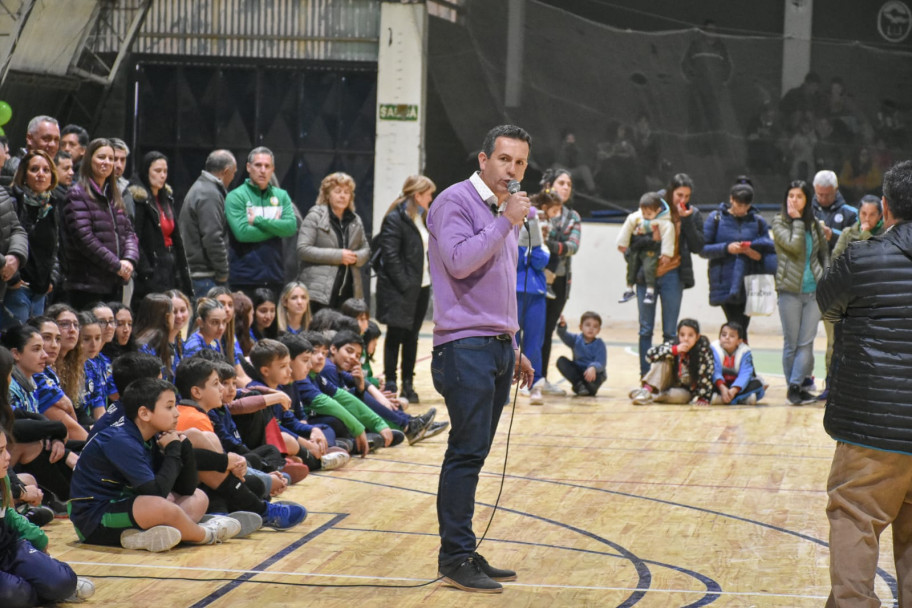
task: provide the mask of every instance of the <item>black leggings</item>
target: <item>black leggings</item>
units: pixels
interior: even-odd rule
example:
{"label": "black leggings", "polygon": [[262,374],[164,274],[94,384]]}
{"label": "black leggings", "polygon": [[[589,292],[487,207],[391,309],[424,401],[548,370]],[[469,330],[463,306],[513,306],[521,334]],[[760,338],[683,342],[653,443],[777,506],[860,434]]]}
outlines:
{"label": "black leggings", "polygon": [[544,335],[544,341],[542,347],[542,375],[547,378],[551,349],[552,338],[560,316],[564,308],[568,298],[569,284],[566,275],[556,277],[552,285],[552,289],[556,296],[556,299],[548,299],[546,302],[546,315]]}
{"label": "black leggings", "polygon": [[411,328],[389,327],[384,346],[384,373],[386,382],[395,382],[397,378],[397,366],[400,345],[402,349],[401,378],[404,382],[409,382],[413,379],[417,355],[418,340],[421,327],[429,304],[430,287],[422,287],[416,305]]}
{"label": "black leggings", "polygon": [[748,328],[751,318],[750,316],[745,315],[746,302],[740,302],[742,303],[730,304],[722,304],[721,307],[725,315],[727,322],[736,322],[742,325],[743,329],[741,339],[748,343]]}

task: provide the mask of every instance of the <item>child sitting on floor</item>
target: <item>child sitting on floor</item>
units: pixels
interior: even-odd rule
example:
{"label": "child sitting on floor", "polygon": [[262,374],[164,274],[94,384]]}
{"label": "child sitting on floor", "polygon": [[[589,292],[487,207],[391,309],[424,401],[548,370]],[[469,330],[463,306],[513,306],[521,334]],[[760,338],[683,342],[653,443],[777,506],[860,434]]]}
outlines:
{"label": "child sitting on floor", "polygon": [[677,326],[677,339],[650,348],[646,356],[651,365],[650,369],[642,379],[642,387],[631,392],[630,395],[635,405],[658,403],[709,405],[712,397],[714,369],[713,353],[708,340],[705,336],[701,336],[699,323],[693,319],[682,319]]}
{"label": "child sitting on floor", "polygon": [[742,326],[736,322],[727,322],[721,327],[719,339],[711,344],[714,357],[714,368],[713,379],[715,391],[712,400],[713,404],[735,405],[740,404],[755,405],[765,394],[765,388],[761,379],[756,376],[750,347],[742,340]]}
{"label": "child sitting on floor", "polygon": [[589,310],[581,315],[580,334],[574,334],[567,331],[567,324],[562,314],[560,317],[557,332],[562,341],[573,350],[573,361],[562,356],[557,359],[558,370],[571,384],[573,392],[580,396],[595,396],[600,386],[606,379],[607,352],[604,341],[597,336],[601,328],[602,320],[599,314]]}
{"label": "child sitting on floor", "polygon": [[[675,232],[667,205],[658,193],[648,192],[642,196],[639,202],[639,210],[628,215],[617,238],[618,249],[627,259],[626,290],[618,302],[624,303],[636,297],[634,288],[638,274],[642,268],[646,289],[644,304],[655,304],[655,289],[659,259],[669,259],[674,256],[675,240]],[[651,238],[633,238],[646,236]]]}
{"label": "child sitting on floor", "polygon": [[225,517],[216,517],[197,525],[205,513],[209,502],[204,492],[197,487],[198,480],[191,443],[173,430],[178,418],[175,387],[162,379],[144,378],[131,383],[122,395],[123,420],[99,433],[88,442],[73,473],[68,511],[78,537],[82,542],[158,552],[168,550],[182,541],[197,544],[214,544],[235,536],[242,530],[238,521]]}

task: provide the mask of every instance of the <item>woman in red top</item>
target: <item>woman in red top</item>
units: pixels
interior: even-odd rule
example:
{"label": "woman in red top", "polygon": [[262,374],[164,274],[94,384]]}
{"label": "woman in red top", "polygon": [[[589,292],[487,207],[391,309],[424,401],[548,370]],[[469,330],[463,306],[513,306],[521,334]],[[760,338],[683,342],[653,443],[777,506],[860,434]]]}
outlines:
{"label": "woman in red top", "polygon": [[168,160],[161,152],[152,151],[143,157],[139,173],[132,181],[129,190],[133,197],[136,209],[134,221],[135,231],[139,242],[140,256],[135,275],[135,286],[133,296],[134,308],[148,293],[160,293],[172,289],[179,289],[186,293],[193,293],[182,241],[176,222],[175,206],[171,187],[167,184]]}

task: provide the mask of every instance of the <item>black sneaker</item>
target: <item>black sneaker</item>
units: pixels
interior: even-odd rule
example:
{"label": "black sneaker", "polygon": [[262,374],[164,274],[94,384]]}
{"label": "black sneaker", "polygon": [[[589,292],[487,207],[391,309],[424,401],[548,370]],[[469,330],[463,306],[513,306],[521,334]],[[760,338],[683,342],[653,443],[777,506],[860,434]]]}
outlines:
{"label": "black sneaker", "polygon": [[424,438],[427,430],[433,421],[436,414],[436,408],[430,408],[427,412],[419,416],[411,416],[406,433],[409,445],[416,443]]}
{"label": "black sneaker", "polygon": [[430,425],[425,434],[423,440],[430,438],[437,435],[441,433],[449,427],[449,421],[435,421]]}
{"label": "black sneaker", "polygon": [[578,396],[589,396],[590,393],[584,382],[579,382],[573,386],[573,392]]}
{"label": "black sneaker", "polygon": [[805,389],[801,389],[799,393],[800,399],[800,405],[810,404],[817,402],[818,396]]}
{"label": "black sneaker", "polygon": [[336,447],[340,447],[350,453],[354,450],[354,443],[352,439],[344,438],[336,438]]}
{"label": "black sneaker", "polygon": [[399,430],[395,429],[391,429],[392,435],[393,437],[389,447],[392,447],[400,444],[405,441],[406,437],[405,433]]}
{"label": "black sneaker", "polygon": [[383,391],[388,392],[394,395],[398,392],[398,388],[395,381],[387,381],[384,386]]}
{"label": "black sneaker", "polygon": [[485,558],[476,552],[472,555],[478,563],[482,571],[494,581],[512,581],[517,579],[517,575],[515,571],[496,568],[490,565]]}
{"label": "black sneaker", "polygon": [[443,581],[464,591],[486,593],[499,593],[503,592],[503,586],[489,577],[482,569],[481,565],[474,555],[457,565],[448,567],[440,567],[439,574]]}
{"label": "black sneaker", "polygon": [[378,433],[368,432],[367,436],[370,452],[373,452],[378,449],[385,447],[385,442],[382,436]]}
{"label": "black sneaker", "polygon": [[44,506],[38,506],[36,507],[28,507],[23,511],[19,513],[35,526],[42,527],[52,522],[55,518],[55,513],[51,508]]}
{"label": "black sneaker", "polygon": [[404,381],[400,397],[408,401],[410,404],[419,403],[420,401],[419,397],[410,383],[405,383]]}
{"label": "black sneaker", "polygon": [[793,385],[789,385],[787,393],[787,399],[791,405],[801,405],[802,403],[801,392],[802,390],[800,386],[796,384],[791,384]]}

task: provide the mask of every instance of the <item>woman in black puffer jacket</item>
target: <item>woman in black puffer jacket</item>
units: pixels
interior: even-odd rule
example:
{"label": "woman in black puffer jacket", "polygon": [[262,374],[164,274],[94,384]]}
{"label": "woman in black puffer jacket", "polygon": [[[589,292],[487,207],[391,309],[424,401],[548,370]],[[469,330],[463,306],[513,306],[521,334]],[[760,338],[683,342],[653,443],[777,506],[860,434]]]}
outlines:
{"label": "woman in black puffer jacket", "polygon": [[418,402],[419,398],[413,387],[413,378],[417,352],[418,335],[428,307],[430,290],[430,277],[427,261],[428,233],[425,224],[425,215],[437,186],[428,178],[417,174],[406,178],[401,195],[393,202],[384,218],[379,236],[381,262],[377,266],[377,319],[389,326],[384,348],[384,371],[387,391],[397,392],[396,371],[400,345],[402,349],[402,396],[410,402]]}
{"label": "woman in black puffer jacket", "polygon": [[153,150],[143,157],[139,173],[132,181],[128,189],[135,203],[134,227],[138,240],[140,256],[135,275],[135,287],[132,300],[134,308],[148,293],[162,293],[171,289],[178,289],[187,294],[193,294],[192,285],[176,215],[172,188],[166,183],[168,174],[168,161],[164,154]]}

